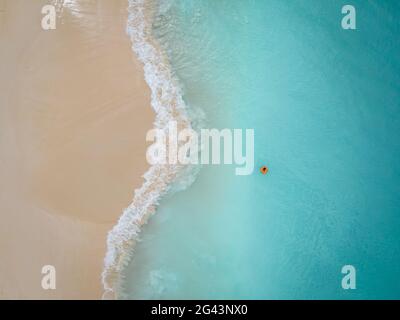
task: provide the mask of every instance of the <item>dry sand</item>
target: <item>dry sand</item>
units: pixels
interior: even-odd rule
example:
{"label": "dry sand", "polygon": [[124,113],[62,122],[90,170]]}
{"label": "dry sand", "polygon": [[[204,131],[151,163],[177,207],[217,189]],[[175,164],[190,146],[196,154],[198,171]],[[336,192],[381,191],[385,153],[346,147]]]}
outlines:
{"label": "dry sand", "polygon": [[[152,127],[153,115],[150,105],[150,92],[144,81],[142,68],[130,48],[130,41],[125,32],[127,13],[127,0],[79,0],[57,1],[59,10],[56,30],[44,31],[41,27],[41,7],[51,1],[35,0],[0,0],[0,258],[0,298],[47,299],[99,299],[102,294],[101,274],[105,252],[107,233],[116,222],[123,209],[131,202],[133,190],[142,184],[142,175],[147,167],[145,156],[145,132]],[[55,265],[57,273],[57,290],[43,290],[41,286],[43,265]]]}

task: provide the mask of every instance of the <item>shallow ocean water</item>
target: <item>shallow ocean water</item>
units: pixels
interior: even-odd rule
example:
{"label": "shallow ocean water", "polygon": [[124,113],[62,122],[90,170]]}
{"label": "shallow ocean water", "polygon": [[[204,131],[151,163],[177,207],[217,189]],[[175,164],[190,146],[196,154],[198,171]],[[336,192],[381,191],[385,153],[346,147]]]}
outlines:
{"label": "shallow ocean water", "polygon": [[[400,189],[399,185],[400,171],[400,66],[399,55],[400,5],[395,1],[351,1],[357,11],[357,30],[342,30],[341,25],[343,1],[197,1],[157,1],[157,14],[153,26],[154,35],[168,54],[174,72],[181,83],[187,105],[195,110],[199,108],[205,112],[207,128],[253,128],[255,132],[255,171],[250,176],[235,176],[234,166],[204,166],[192,187],[163,199],[156,214],[142,230],[142,241],[136,246],[133,259],[125,272],[127,298],[189,299],[342,299],[399,298],[400,294]],[[357,290],[343,290],[341,268],[349,263],[357,269]],[[266,164],[271,169],[265,177],[257,169]]]}

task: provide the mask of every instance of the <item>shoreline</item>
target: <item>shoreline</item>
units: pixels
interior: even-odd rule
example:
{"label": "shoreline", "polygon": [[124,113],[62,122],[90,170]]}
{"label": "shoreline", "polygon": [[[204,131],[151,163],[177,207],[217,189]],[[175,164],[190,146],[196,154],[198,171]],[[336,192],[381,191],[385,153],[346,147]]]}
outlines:
{"label": "shoreline", "polygon": [[[141,187],[135,190],[135,195],[129,207],[125,209],[118,222],[108,234],[107,245],[107,252],[102,277],[104,289],[103,299],[125,299],[124,286],[124,278],[122,274],[133,257],[133,249],[138,241],[142,226],[146,224],[152,215],[154,215],[161,200],[168,193],[175,182],[186,175],[195,174],[184,170],[190,166],[180,164],[172,165],[151,165],[144,176],[145,181]],[[154,13],[154,2],[150,0],[129,0],[128,33],[131,39],[132,48],[138,59],[143,65],[145,79],[151,91],[151,105],[155,113],[154,127],[168,132],[168,125],[170,121],[176,121],[179,129],[191,129],[191,120],[187,113],[188,109],[183,99],[181,89],[178,81],[172,74],[171,66],[165,54],[151,33],[152,21]],[[194,179],[188,179],[187,186],[192,183]]]}
{"label": "shoreline", "polygon": [[[101,280],[107,233],[120,215],[121,210],[131,199],[132,190],[142,184],[142,175],[148,166],[145,156],[147,146],[145,135],[152,126],[154,115],[150,107],[150,92],[143,78],[143,68],[131,51],[129,39],[126,34],[127,0],[62,3],[56,30],[44,31],[40,28],[41,15],[40,9],[47,1],[0,0],[0,38],[7,45],[0,55],[2,71],[0,75],[0,125],[4,134],[0,137],[0,213],[3,222],[0,227],[0,253],[7,258],[0,261],[0,299],[100,299],[103,291]],[[43,265],[55,265],[57,273],[57,289],[46,291],[41,288]]]}

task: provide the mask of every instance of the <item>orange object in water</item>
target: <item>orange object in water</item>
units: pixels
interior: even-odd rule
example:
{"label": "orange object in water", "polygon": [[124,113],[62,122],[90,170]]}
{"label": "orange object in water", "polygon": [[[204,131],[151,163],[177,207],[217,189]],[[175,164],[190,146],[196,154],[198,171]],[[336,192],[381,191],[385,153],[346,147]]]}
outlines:
{"label": "orange object in water", "polygon": [[264,175],[268,173],[269,170],[268,167],[264,166],[260,168],[260,172]]}

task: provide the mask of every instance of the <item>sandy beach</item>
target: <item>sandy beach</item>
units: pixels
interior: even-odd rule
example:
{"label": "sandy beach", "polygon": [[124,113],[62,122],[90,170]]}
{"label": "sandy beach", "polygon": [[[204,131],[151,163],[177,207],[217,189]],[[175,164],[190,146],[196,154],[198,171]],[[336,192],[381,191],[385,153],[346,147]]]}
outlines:
{"label": "sandy beach", "polygon": [[[56,30],[42,30],[41,25],[41,9],[49,1],[37,0],[0,0],[0,256],[0,299],[100,299],[102,295],[101,273],[105,254],[107,233],[117,221],[123,209],[131,202],[134,189],[140,186],[147,167],[145,156],[146,145],[145,134],[151,128],[154,116],[150,104],[150,92],[143,78],[143,68],[130,48],[131,44],[125,32],[127,17],[127,0],[56,1],[58,17]],[[41,269],[45,265],[53,265],[56,269],[57,290],[43,290]]]}

